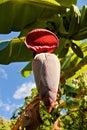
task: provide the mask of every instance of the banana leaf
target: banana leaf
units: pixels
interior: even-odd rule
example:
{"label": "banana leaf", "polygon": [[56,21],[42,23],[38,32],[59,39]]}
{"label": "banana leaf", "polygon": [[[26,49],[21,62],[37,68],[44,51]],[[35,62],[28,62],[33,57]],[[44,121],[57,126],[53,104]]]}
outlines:
{"label": "banana leaf", "polygon": [[70,4],[76,4],[76,0],[72,0],[71,3],[69,0],[63,1],[65,0],[49,0],[51,1],[47,0],[0,0],[0,33],[2,34],[6,34],[11,32],[12,31],[20,31],[24,29],[24,28],[32,23],[36,22],[36,21],[38,18],[43,19],[47,19],[51,17],[55,14],[59,13],[61,14],[65,13],[66,8],[70,6],[72,5]]}
{"label": "banana leaf", "polygon": [[61,68],[63,72],[64,72],[63,77],[66,77],[67,80],[72,80],[70,79],[76,78],[82,73],[83,73],[87,72],[87,40],[86,42],[80,43],[79,47],[80,47],[83,52],[84,55],[83,58],[78,57],[74,52],[69,52],[66,57],[65,56],[62,60],[63,63]]}
{"label": "banana leaf", "polygon": [[[15,38],[12,40],[10,40],[8,45],[7,45],[5,40],[3,43],[3,40],[0,44],[3,44],[1,45],[3,46],[0,45],[0,46],[2,49],[0,52],[0,64],[8,64],[14,62],[24,62],[32,60],[33,56],[33,51],[30,51],[26,46],[24,42],[24,37],[20,38]],[[8,44],[8,39],[7,42]],[[6,47],[5,45],[6,43]]]}
{"label": "banana leaf", "polygon": [[30,51],[26,46],[24,42],[25,36],[28,32],[36,28],[46,28],[47,24],[46,26],[46,22],[41,20],[42,21],[37,20],[36,22],[31,24],[31,26],[25,28],[21,31],[19,36],[17,37],[19,38],[14,38],[11,40],[4,40],[0,41],[0,64],[8,64],[14,62],[24,62],[31,61],[31,60],[33,57],[33,51]]}

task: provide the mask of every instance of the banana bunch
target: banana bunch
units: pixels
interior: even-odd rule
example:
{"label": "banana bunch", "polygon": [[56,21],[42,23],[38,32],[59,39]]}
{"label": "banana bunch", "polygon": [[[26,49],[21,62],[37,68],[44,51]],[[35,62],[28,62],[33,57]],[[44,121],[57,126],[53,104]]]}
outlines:
{"label": "banana bunch", "polygon": [[56,28],[57,32],[59,32],[60,37],[67,38],[68,39],[72,39],[72,36],[76,34],[79,30],[80,18],[81,14],[79,8],[77,6],[73,5],[71,7],[66,9],[66,11],[65,15],[63,15],[57,14],[56,17],[56,21],[54,21],[58,23],[58,26]]}
{"label": "banana bunch", "polygon": [[68,13],[70,15],[68,15],[70,18],[70,23],[68,33],[69,31],[69,38],[71,39],[73,35],[75,35],[79,30],[80,18],[81,14],[77,6],[73,5],[72,5]]}
{"label": "banana bunch", "polygon": [[74,5],[72,5],[69,9],[67,8],[65,16],[65,19],[63,16],[63,21],[64,25],[67,30],[69,40],[70,39],[78,40],[82,40],[86,38],[87,38],[87,6],[83,6],[82,10],[78,10],[80,9],[76,6]]}
{"label": "banana bunch", "polygon": [[87,6],[83,6],[82,10],[81,11],[80,26],[80,29],[85,28],[83,27],[87,26]]}
{"label": "banana bunch", "polygon": [[68,34],[63,22],[63,17],[59,14],[55,15],[54,15],[53,19],[49,20],[47,23],[47,29],[55,33],[58,37],[58,38],[63,37],[67,37],[68,35]]}
{"label": "banana bunch", "polygon": [[87,6],[83,6],[82,10],[81,11],[80,22],[79,26],[79,30],[77,34],[72,37],[73,39],[78,40],[82,40],[86,38],[87,38]]}
{"label": "banana bunch", "polygon": [[83,6],[82,10],[78,10],[80,9],[75,5],[70,6],[72,7],[66,9],[66,11],[65,15],[62,15],[58,14],[54,17],[56,18],[53,18],[53,23],[55,20],[55,25],[57,25],[55,30],[56,30],[56,35],[57,35],[62,38],[77,40],[82,40],[86,38],[87,38],[87,6]]}

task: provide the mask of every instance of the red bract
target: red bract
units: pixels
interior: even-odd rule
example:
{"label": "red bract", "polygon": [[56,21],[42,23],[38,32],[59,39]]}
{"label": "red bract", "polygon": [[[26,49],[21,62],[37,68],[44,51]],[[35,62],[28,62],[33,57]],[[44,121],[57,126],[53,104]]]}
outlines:
{"label": "red bract", "polygon": [[59,41],[59,40],[55,34],[50,31],[49,31],[45,29],[36,29],[28,33],[27,37],[26,35],[25,43],[29,49],[33,50],[38,53],[45,52],[52,52],[56,49],[54,48],[57,48]]}

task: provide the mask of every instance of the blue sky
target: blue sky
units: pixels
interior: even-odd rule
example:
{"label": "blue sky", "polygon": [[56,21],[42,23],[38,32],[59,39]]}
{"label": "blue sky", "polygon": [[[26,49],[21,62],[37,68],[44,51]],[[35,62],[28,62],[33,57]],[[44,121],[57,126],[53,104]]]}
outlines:
{"label": "blue sky", "polygon": [[[6,119],[10,119],[11,116],[13,111],[17,108],[22,105],[24,101],[24,97],[30,94],[30,91],[32,87],[35,87],[34,79],[33,75],[29,76],[31,77],[23,78],[19,72],[20,69],[24,67],[27,63],[12,63],[8,65],[0,65],[0,116],[2,116],[6,118]],[[19,33],[16,33],[12,32],[11,34],[5,35],[0,35],[0,40],[6,40],[11,39],[17,37]],[[87,1],[85,0],[78,0],[78,4],[79,8],[83,7],[81,6],[85,4],[87,5]]]}
{"label": "blue sky", "polygon": [[[25,63],[21,62],[23,63],[12,63],[8,65],[0,65],[0,116],[2,116],[6,118],[6,119],[10,119],[11,116],[13,111],[17,108],[19,108],[22,104],[23,106],[24,98],[25,97],[30,94],[32,86],[33,87],[35,87],[34,79],[33,74],[29,77],[27,78],[23,78],[19,71],[28,63],[26,62],[27,63],[23,62]],[[19,33],[16,33],[12,32],[11,34],[5,35],[0,35],[0,40],[10,39],[13,38],[17,37]]]}

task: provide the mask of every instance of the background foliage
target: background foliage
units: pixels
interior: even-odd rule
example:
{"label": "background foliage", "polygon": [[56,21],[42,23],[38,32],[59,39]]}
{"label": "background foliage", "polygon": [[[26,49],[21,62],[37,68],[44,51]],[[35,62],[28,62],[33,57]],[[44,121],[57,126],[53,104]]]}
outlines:
{"label": "background foliage", "polygon": [[[28,32],[36,28],[45,28],[55,33],[58,37],[60,41],[59,47],[54,52],[60,60],[61,64],[61,73],[60,88],[61,94],[59,94],[58,100],[51,114],[47,112],[47,111],[42,102],[40,103],[39,110],[40,117],[42,121],[38,126],[37,130],[44,130],[44,129],[48,130],[52,129],[53,130],[60,130],[62,129],[67,130],[71,129],[72,130],[78,129],[87,130],[87,77],[86,73],[87,69],[87,40],[86,42],[87,36],[87,6],[83,6],[80,10],[76,5],[76,0],[69,1],[69,0],[63,1],[65,0],[26,0],[28,1],[22,0],[0,0],[0,34],[7,34],[13,31],[20,31],[20,35],[16,38],[11,40],[0,41],[0,64],[8,64],[14,62],[25,62],[30,61],[20,72],[24,78],[30,75],[32,71],[32,67],[33,53],[32,51],[28,50],[24,43],[24,40]],[[30,108],[34,108],[35,102],[32,101],[37,94],[38,93],[36,89],[33,89],[30,96],[25,98],[23,107],[22,107],[17,110],[15,110],[10,121],[6,121],[5,119],[0,119],[0,130],[10,130],[14,125],[17,119],[20,123],[20,126],[17,121],[16,125],[19,127],[21,126],[22,130],[26,128],[22,127],[23,125],[19,119],[20,114],[21,120],[25,120],[23,114],[27,107],[29,103],[30,104],[28,112]],[[38,99],[34,99],[38,104]],[[15,130],[19,130],[19,128],[15,128]]]}

